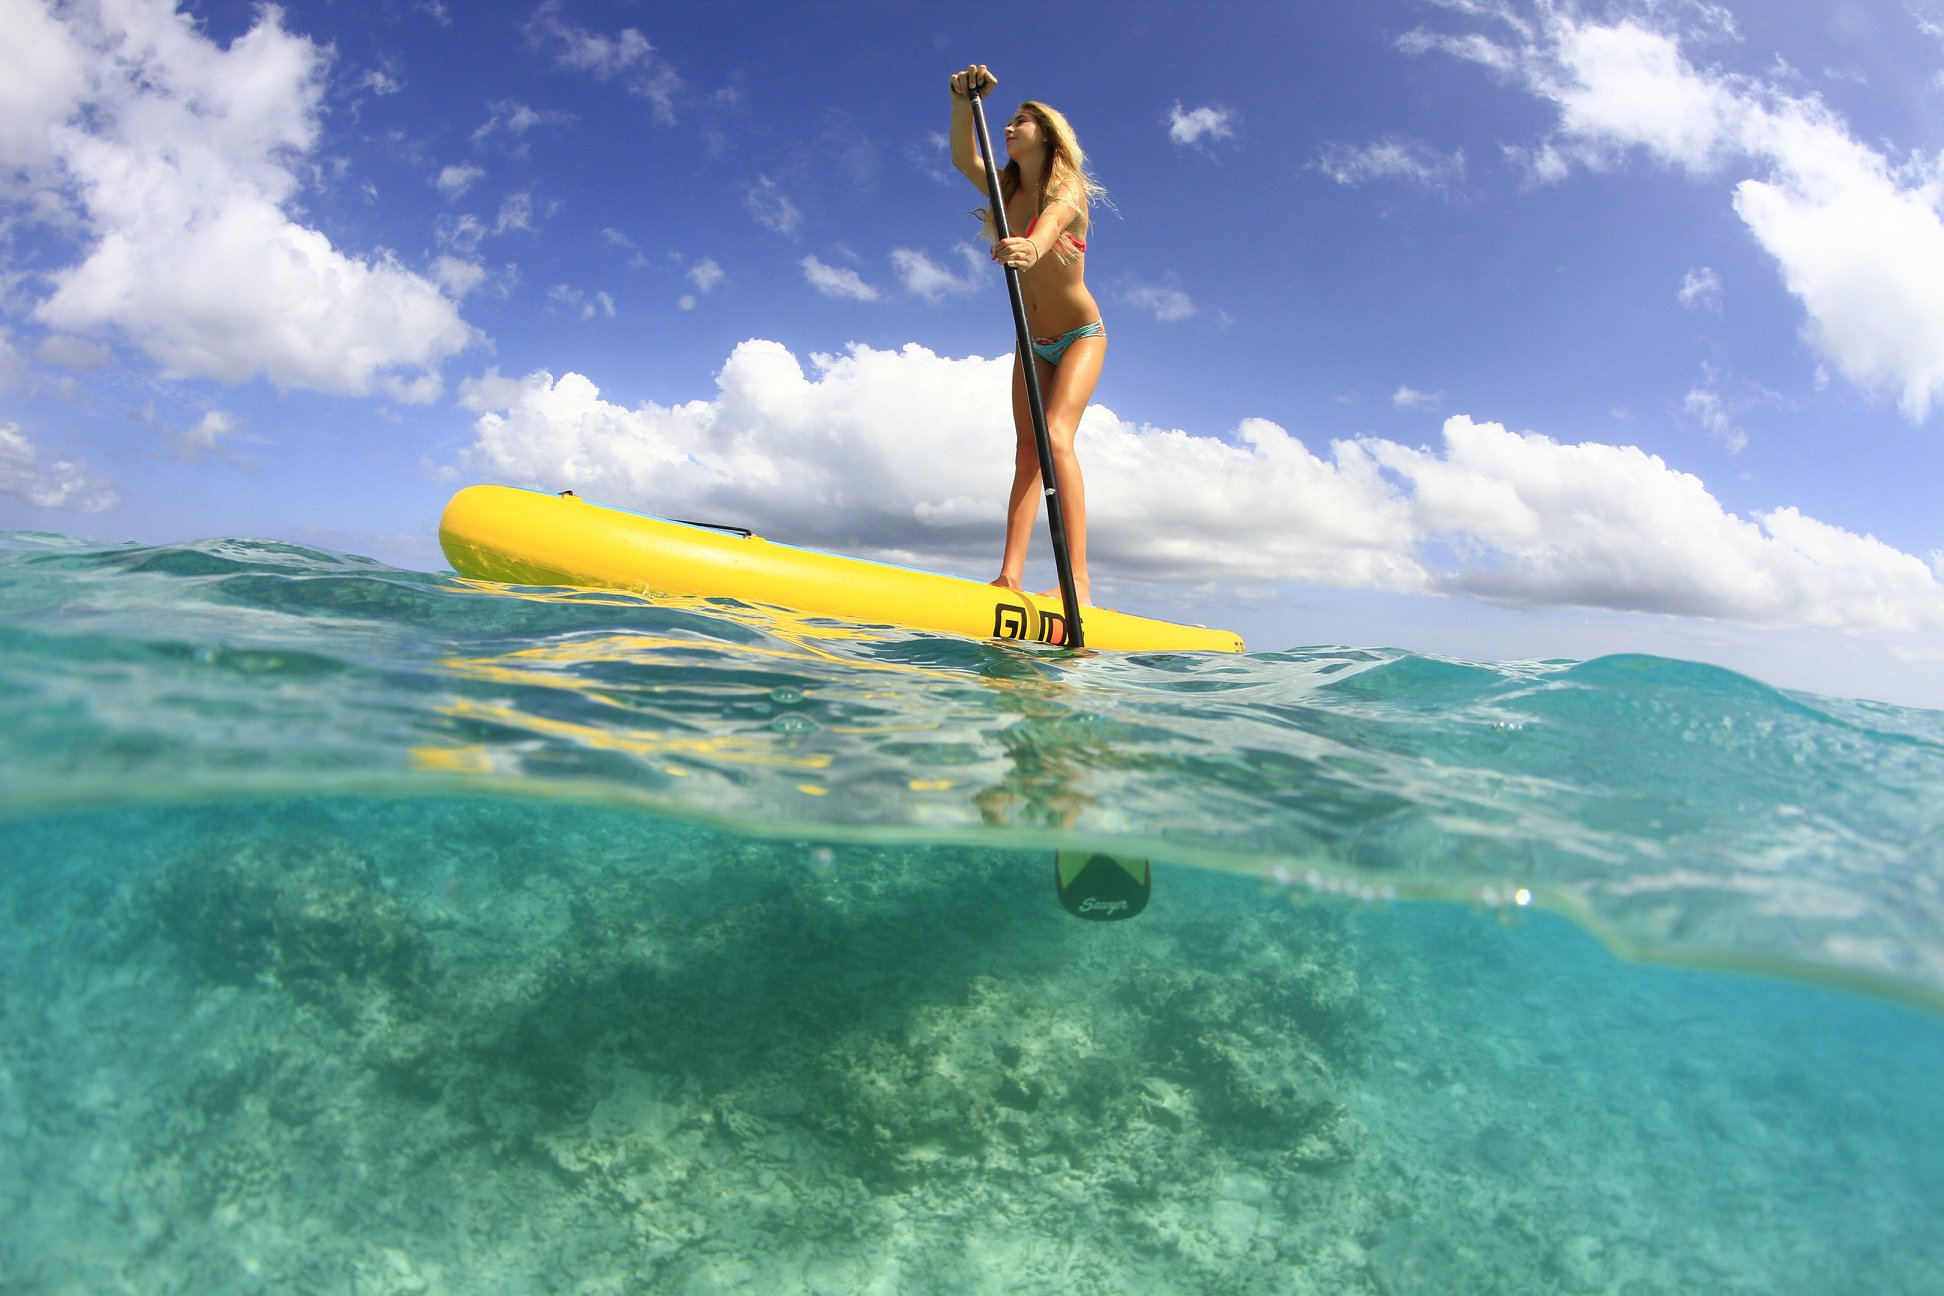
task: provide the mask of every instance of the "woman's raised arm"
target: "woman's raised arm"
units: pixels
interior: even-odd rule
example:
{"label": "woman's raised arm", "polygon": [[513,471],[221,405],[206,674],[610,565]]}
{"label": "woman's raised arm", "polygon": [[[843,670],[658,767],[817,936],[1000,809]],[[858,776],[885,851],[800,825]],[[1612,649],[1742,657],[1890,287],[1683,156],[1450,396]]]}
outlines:
{"label": "woman's raised arm", "polygon": [[969,95],[975,93],[983,97],[997,84],[997,78],[983,65],[975,64],[951,76],[952,116],[949,136],[954,166],[984,193],[987,187],[984,165],[979,152]]}

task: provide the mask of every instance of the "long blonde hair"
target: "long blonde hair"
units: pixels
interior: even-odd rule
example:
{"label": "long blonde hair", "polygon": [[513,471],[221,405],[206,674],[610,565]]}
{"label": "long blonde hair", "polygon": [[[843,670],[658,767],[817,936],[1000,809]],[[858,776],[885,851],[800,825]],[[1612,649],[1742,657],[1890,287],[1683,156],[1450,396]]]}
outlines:
{"label": "long blonde hair", "polygon": [[[1055,201],[1074,207],[1079,217],[1056,246],[1055,255],[1062,264],[1070,264],[1079,254],[1067,250],[1068,244],[1079,239],[1089,227],[1089,204],[1097,198],[1111,206],[1106,189],[1093,176],[1087,166],[1086,157],[1067,118],[1056,109],[1038,101],[1024,101],[1019,108],[1033,118],[1040,127],[1050,153],[1034,215],[1039,214]],[[1009,160],[999,175],[1002,202],[1009,203],[1024,184],[1017,160]],[[987,239],[997,239],[997,220],[990,207],[973,213],[981,219]]]}

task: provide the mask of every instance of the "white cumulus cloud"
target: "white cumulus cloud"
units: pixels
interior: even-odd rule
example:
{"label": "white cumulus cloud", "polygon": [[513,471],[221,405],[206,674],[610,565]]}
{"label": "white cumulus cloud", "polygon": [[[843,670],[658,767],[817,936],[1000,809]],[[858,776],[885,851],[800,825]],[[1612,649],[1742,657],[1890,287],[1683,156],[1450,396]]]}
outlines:
{"label": "white cumulus cloud", "polygon": [[88,93],[90,57],[66,24],[58,19],[46,5],[28,0],[8,0],[0,6],[0,26],[7,33],[0,45],[0,193],[10,193],[15,170],[32,174],[56,162],[57,154],[52,142],[53,132],[80,110]]}
{"label": "white cumulus cloud", "polygon": [[503,130],[516,141],[513,148],[516,153],[525,148],[523,138],[528,132],[541,126],[555,126],[567,124],[574,120],[573,114],[558,110],[541,111],[515,100],[499,100],[489,105],[489,118],[474,131],[470,139],[474,144],[483,144]]}
{"label": "white cumulus cloud", "polygon": [[1169,119],[1169,133],[1171,141],[1186,146],[1199,146],[1205,142],[1230,139],[1234,134],[1234,114],[1226,109],[1214,106],[1203,106],[1186,110],[1178,100],[1171,109]]}
{"label": "white cumulus cloud", "polygon": [[[1120,583],[1234,582],[1464,594],[1515,605],[1573,605],[1774,625],[1933,632],[1944,629],[1944,582],[1925,560],[1782,506],[1746,518],[1728,512],[1699,479],[1631,446],[1568,444],[1460,415],[1446,419],[1436,449],[1372,437],[1332,441],[1321,451],[1269,420],[1247,419],[1222,438],[1137,424],[1098,404],[1087,410],[1078,439],[1088,484],[1090,547],[1098,574]],[[948,359],[914,344],[892,352],[860,345],[804,363],[779,343],[751,339],[733,350],[707,399],[620,407],[581,374],[504,379],[493,373],[463,391],[480,414],[462,465],[472,475],[562,489],[645,511],[755,526],[775,538],[977,574],[995,558],[1011,464],[1010,357]]]}
{"label": "white cumulus cloud", "polygon": [[1702,311],[1719,314],[1722,309],[1723,287],[1717,272],[1708,267],[1701,267],[1685,274],[1676,298],[1682,306],[1691,311]]}
{"label": "white cumulus cloud", "polygon": [[[1943,178],[1934,159],[1896,161],[1851,134],[1845,122],[1815,95],[1798,95],[1759,80],[1695,65],[1683,45],[1716,38],[1731,24],[1716,6],[1640,6],[1635,15],[1602,20],[1573,5],[1535,4],[1529,11],[1467,3],[1455,7],[1466,13],[1499,19],[1505,31],[1497,40],[1479,32],[1463,39],[1414,33],[1402,42],[1408,51],[1443,50],[1508,73],[1558,112],[1554,131],[1527,155],[1535,178],[1557,182],[1579,167],[1611,168],[1636,151],[1699,176],[1742,173],[1733,190],[1733,209],[1777,266],[1805,313],[1804,337],[1834,369],[1859,387],[1893,393],[1908,420],[1922,422],[1944,390],[1944,218],[1935,199]],[[1661,24],[1678,15],[1701,23],[1696,31],[1669,30]]]}
{"label": "white cumulus cloud", "polygon": [[[164,0],[82,0],[59,9],[7,0],[9,34],[0,63],[0,85],[14,81],[27,60],[45,60],[48,67],[8,93],[35,127],[31,135],[0,127],[6,162],[37,177],[40,211],[65,205],[84,234],[88,250],[78,263],[53,269],[36,318],[55,329],[84,334],[116,329],[173,375],[237,383],[260,374],[279,386],[348,393],[381,390],[436,391],[435,367],[470,344],[473,333],[436,283],[384,254],[367,259],[349,255],[291,215],[299,185],[294,166],[316,143],[327,51],[283,30],[273,6],[228,47],[218,47]],[[16,44],[14,32],[25,29],[32,49]]]}
{"label": "white cumulus cloud", "polygon": [[[994,560],[1013,453],[1010,407],[1011,357],[947,359],[913,343],[895,352],[854,345],[842,356],[812,356],[809,368],[776,342],[752,340],[738,346],[718,374],[715,398],[672,405],[616,406],[582,375],[530,374],[514,398],[502,384],[491,389],[506,405],[480,417],[464,466],[494,479],[533,482],[647,509],[759,525],[775,536],[893,559],[970,567]],[[1232,574],[1244,549],[1286,578],[1418,588],[1425,580],[1408,555],[1407,511],[1385,487],[1370,459],[1352,447],[1343,463],[1320,459],[1275,425],[1253,420],[1239,431],[1239,444],[1133,425],[1094,405],[1081,431],[1094,507],[1092,550],[1132,579],[1192,579]]]}
{"label": "white cumulus cloud", "polygon": [[933,302],[970,293],[978,288],[980,272],[992,264],[987,256],[971,244],[960,244],[955,251],[963,268],[959,274],[933,261],[921,251],[905,248],[893,249],[891,260],[907,292]]}
{"label": "white cumulus cloud", "polygon": [[1739,453],[1747,447],[1748,439],[1747,432],[1736,423],[1721,393],[1708,386],[1696,386],[1686,393],[1683,403],[1684,410],[1705,428],[1732,453]]}
{"label": "white cumulus cloud", "polygon": [[726,274],[718,263],[712,258],[705,258],[688,269],[687,276],[699,291],[707,295],[726,278]]}
{"label": "white cumulus cloud", "polygon": [[[713,258],[706,258],[688,267],[686,276],[700,294],[708,295],[727,278],[726,273]],[[679,310],[693,311],[700,302],[696,293],[686,293],[679,298],[677,303]]]}
{"label": "white cumulus cloud", "polygon": [[82,461],[60,456],[43,455],[19,425],[0,421],[0,492],[16,496],[38,507],[71,509],[83,513],[97,513],[115,507],[121,499],[113,484],[96,477]]}
{"label": "white cumulus cloud", "polygon": [[1179,289],[1168,285],[1150,284],[1130,286],[1116,294],[1122,303],[1142,312],[1150,314],[1160,323],[1178,322],[1196,315],[1199,309],[1189,296]]}
{"label": "white cumulus cloud", "polygon": [[821,293],[831,297],[863,301],[876,301],[880,295],[877,289],[869,284],[854,270],[828,265],[815,256],[811,255],[803,258],[801,264],[807,281]]}
{"label": "white cumulus cloud", "polygon": [[434,186],[448,198],[455,199],[464,195],[485,173],[482,168],[469,164],[444,166],[434,181]]}
{"label": "white cumulus cloud", "polygon": [[681,78],[638,29],[626,27],[615,37],[576,26],[562,18],[560,0],[544,0],[529,22],[528,35],[535,43],[550,46],[555,50],[555,63],[559,67],[588,74],[601,81],[620,79],[631,92],[649,100],[656,122],[665,125],[676,124],[675,98],[684,85]]}
{"label": "white cumulus cloud", "polygon": [[43,339],[35,348],[35,359],[55,366],[81,372],[96,371],[106,368],[113,363],[113,351],[98,342],[54,333]]}
{"label": "white cumulus cloud", "polygon": [[456,299],[464,297],[481,286],[486,277],[486,270],[480,263],[443,255],[435,259],[433,270],[434,278]]}
{"label": "white cumulus cloud", "polygon": [[768,176],[762,176],[745,194],[745,207],[759,224],[775,232],[794,238],[801,225],[802,216],[799,208]]}
{"label": "white cumulus cloud", "polygon": [[557,284],[548,291],[549,300],[557,307],[584,320],[599,318],[616,318],[616,308],[612,295],[602,290],[591,294],[564,284]]}
{"label": "white cumulus cloud", "polygon": [[1859,536],[1781,507],[1749,519],[1728,513],[1699,480],[1634,447],[1587,443],[1573,445],[1456,415],[1445,422],[1443,454],[1381,442],[1369,444],[1375,458],[1409,484],[1418,538],[1448,544],[1462,561],[1438,575],[1438,588],[1517,604],[1563,604],[1716,618],[1762,624],[1893,630],[1944,630],[1944,587],[1922,561],[1868,536]]}
{"label": "white cumulus cloud", "polygon": [[1354,187],[1380,180],[1398,180],[1436,190],[1447,190],[1463,180],[1465,165],[1464,152],[1458,149],[1447,156],[1420,142],[1389,139],[1359,146],[1333,144],[1326,147],[1315,165],[1318,170],[1342,186]]}
{"label": "white cumulus cloud", "polygon": [[208,455],[221,455],[226,451],[225,441],[236,433],[238,425],[234,417],[225,411],[212,409],[206,412],[198,422],[175,439],[179,456],[192,459]]}

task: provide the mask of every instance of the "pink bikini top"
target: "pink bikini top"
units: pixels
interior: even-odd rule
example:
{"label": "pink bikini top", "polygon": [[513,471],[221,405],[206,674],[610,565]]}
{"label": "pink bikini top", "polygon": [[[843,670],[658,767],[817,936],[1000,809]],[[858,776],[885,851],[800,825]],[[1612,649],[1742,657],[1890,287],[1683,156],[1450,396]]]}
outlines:
{"label": "pink bikini top", "polygon": [[[1063,232],[1061,238],[1071,244],[1076,251],[1084,252],[1087,245],[1085,240],[1077,238],[1069,233]],[[1038,214],[1036,214],[1022,237],[1030,237],[1037,224]]]}

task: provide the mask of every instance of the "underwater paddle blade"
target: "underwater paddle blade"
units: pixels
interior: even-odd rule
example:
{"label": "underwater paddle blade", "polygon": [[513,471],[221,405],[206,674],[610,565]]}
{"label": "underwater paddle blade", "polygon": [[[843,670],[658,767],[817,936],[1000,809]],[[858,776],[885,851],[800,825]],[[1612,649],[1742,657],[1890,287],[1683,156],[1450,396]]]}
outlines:
{"label": "underwater paddle blade", "polygon": [[1145,909],[1152,888],[1149,861],[1097,852],[1061,851],[1056,854],[1056,887],[1061,903],[1073,916],[1090,921],[1116,921],[1134,918]]}

